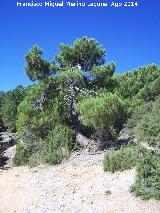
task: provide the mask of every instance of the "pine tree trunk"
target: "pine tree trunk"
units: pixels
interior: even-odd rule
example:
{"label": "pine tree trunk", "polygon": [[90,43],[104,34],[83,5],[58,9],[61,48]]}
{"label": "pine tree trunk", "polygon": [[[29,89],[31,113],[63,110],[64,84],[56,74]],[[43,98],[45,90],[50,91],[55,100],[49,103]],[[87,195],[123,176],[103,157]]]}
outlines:
{"label": "pine tree trunk", "polygon": [[70,106],[70,116],[72,125],[76,133],[79,132],[81,132],[81,128],[80,123],[78,119],[78,115],[76,107],[77,101],[77,93],[75,87],[74,82],[72,82],[69,87],[70,101],[71,105]]}
{"label": "pine tree trunk", "polygon": [[99,142],[98,149],[102,151],[103,150],[105,149],[108,143],[109,139],[109,133],[107,129],[101,129],[103,130],[99,130],[97,131],[100,143]]}
{"label": "pine tree trunk", "polygon": [[76,142],[83,148],[84,148],[88,145],[89,141],[89,139],[88,139],[82,134],[81,127],[78,117],[78,113],[76,108],[77,100],[76,95],[77,97],[77,92],[75,87],[74,82],[72,82],[69,87],[70,99],[71,103],[70,112],[71,123],[73,128],[74,128],[76,136]]}

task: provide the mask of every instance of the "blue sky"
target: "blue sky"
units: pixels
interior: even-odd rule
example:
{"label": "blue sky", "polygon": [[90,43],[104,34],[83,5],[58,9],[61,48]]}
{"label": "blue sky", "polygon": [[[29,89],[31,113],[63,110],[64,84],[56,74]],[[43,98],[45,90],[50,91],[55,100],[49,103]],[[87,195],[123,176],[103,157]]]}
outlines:
{"label": "blue sky", "polygon": [[[75,39],[84,36],[93,37],[99,41],[107,51],[106,62],[115,61],[117,65],[116,72],[120,73],[128,71],[140,66],[152,63],[160,64],[160,8],[160,0],[139,0],[140,6],[136,7],[127,7],[115,8],[111,7],[103,8],[64,8],[33,8],[25,7],[21,8],[16,7],[16,0],[0,0],[0,24],[1,28],[0,39],[0,90],[4,90],[6,91],[14,88],[19,84],[26,86],[31,83],[25,74],[24,69],[24,54],[31,48],[33,44],[38,44],[44,51],[44,55],[50,62],[56,53],[58,53],[58,44],[62,42],[70,45]],[[93,0],[92,2],[112,2],[109,0]],[[35,2],[45,2],[45,0],[38,0]],[[125,1],[116,0],[115,2],[123,2]],[[52,2],[57,2],[60,0],[52,0]],[[23,2],[23,0],[19,0],[19,2]],[[32,2],[27,0],[24,2]],[[87,0],[82,1],[87,3]]]}

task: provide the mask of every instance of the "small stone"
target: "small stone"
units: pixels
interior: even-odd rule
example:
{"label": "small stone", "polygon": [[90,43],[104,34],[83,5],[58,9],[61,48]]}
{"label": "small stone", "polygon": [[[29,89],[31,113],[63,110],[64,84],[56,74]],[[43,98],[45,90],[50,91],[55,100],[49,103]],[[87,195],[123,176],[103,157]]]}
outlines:
{"label": "small stone", "polygon": [[86,201],[82,199],[81,202],[82,203],[84,203]]}
{"label": "small stone", "polygon": [[108,196],[112,194],[110,190],[106,190],[105,193],[106,196]]}

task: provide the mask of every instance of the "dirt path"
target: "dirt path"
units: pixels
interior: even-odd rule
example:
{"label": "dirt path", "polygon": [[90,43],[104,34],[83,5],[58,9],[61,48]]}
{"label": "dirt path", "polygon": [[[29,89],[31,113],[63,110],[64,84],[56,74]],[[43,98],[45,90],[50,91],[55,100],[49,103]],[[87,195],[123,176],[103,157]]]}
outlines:
{"label": "dirt path", "polygon": [[131,170],[113,174],[108,173],[104,173],[101,165],[101,161],[103,157],[103,154],[99,154],[95,155],[82,155],[74,157],[69,161],[61,165],[53,167],[46,167],[42,166],[32,169],[28,169],[27,167],[11,168],[7,170],[0,171],[0,213],[76,213],[160,213],[160,202],[152,200],[145,202],[129,193],[129,188],[132,184],[134,180],[134,176],[135,172],[134,169]]}

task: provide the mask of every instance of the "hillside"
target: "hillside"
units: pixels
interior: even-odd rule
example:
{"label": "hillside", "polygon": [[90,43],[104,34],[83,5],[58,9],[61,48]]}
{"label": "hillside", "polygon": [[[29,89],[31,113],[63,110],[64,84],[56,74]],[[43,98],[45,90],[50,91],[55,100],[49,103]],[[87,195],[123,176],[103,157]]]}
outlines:
{"label": "hillside", "polygon": [[[0,124],[6,132],[1,133],[0,142],[0,162],[3,169],[1,175],[2,203],[8,202],[5,197],[12,195],[13,207],[6,203],[3,208],[18,208],[18,212],[22,212],[22,207],[28,208],[30,212],[36,211],[43,212],[54,212],[68,211],[79,212],[105,212],[107,207],[110,212],[158,212],[160,195],[160,68],[157,64],[151,64],[120,74],[116,74],[116,63],[105,61],[106,50],[94,39],[85,36],[68,45],[61,43],[59,47],[59,52],[51,62],[43,57],[43,50],[35,44],[25,55],[25,74],[35,83],[26,88],[19,86],[9,92],[0,92]],[[1,146],[5,140],[8,131],[18,135],[18,141],[13,140],[11,145],[17,145],[8,150],[8,141],[6,147]],[[12,158],[4,166],[2,159],[7,159],[11,154]],[[5,178],[11,183],[8,190],[4,191],[7,184]],[[21,195],[22,202],[17,201],[17,194]],[[11,193],[17,189],[16,194]],[[141,199],[150,201],[142,201]]]}

